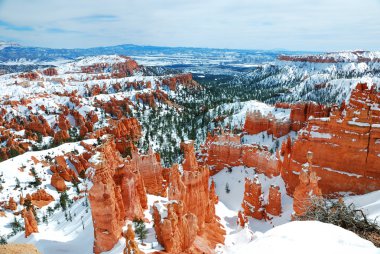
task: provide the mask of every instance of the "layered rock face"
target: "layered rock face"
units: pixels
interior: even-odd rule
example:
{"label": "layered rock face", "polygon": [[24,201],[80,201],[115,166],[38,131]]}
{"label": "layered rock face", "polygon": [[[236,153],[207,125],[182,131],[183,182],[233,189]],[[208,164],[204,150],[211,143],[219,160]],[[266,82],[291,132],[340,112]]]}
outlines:
{"label": "layered rock face", "polygon": [[[119,57],[125,59],[123,60],[125,61],[112,64],[104,63],[98,63],[91,65],[87,66],[83,66],[81,69],[82,72],[87,73],[105,73],[105,69],[110,69],[111,75],[111,77],[120,78],[129,76],[133,75],[134,72],[139,70],[139,66],[138,66],[137,62],[130,58],[125,56],[120,56]],[[106,78],[105,74],[104,77],[102,78]]]}
{"label": "layered rock face", "polygon": [[[168,197],[170,201],[168,204],[156,204],[153,212],[157,237],[158,241],[165,247],[166,251],[173,253],[181,253],[191,250],[192,253],[211,253],[217,244],[224,241],[224,233],[216,219],[215,210],[215,205],[218,201],[215,191],[215,185],[213,182],[209,190],[209,171],[208,167],[198,165],[194,153],[193,141],[180,144],[185,154],[184,155],[183,169],[182,176],[179,171],[179,167],[176,163],[170,170],[169,181]],[[167,214],[162,214],[157,207],[164,207],[163,209],[168,211]],[[175,234],[175,241],[172,240]]]}
{"label": "layered rock face", "polygon": [[205,145],[202,148],[202,154],[205,155],[202,159],[204,160],[205,164],[209,165],[211,169],[211,174],[215,174],[225,167],[230,167],[242,165],[249,167],[255,167],[257,173],[263,173],[268,176],[279,175],[280,169],[279,161],[278,157],[271,154],[266,148],[256,145],[242,144],[240,136],[235,134],[222,133],[224,134],[217,136],[208,135]]}
{"label": "layered rock face", "polygon": [[268,115],[264,115],[259,111],[247,111],[244,127],[244,131],[252,135],[265,131],[269,134],[273,134],[273,136],[277,138],[285,135],[289,133],[291,128],[291,124],[289,120],[277,119],[270,113]]}
{"label": "layered rock face", "polygon": [[158,208],[160,203],[155,203],[153,210],[154,228],[156,232],[158,242],[162,244],[166,252],[175,254],[180,253],[190,248],[194,242],[197,236],[198,228],[198,222],[197,218],[193,213],[185,212],[184,209],[183,204],[180,200],[179,202],[174,201],[168,203],[166,208],[164,208],[165,214],[161,214],[162,210]]}
{"label": "layered rock face", "polygon": [[314,117],[318,118],[323,117],[328,117],[330,113],[330,108],[320,104],[313,102],[301,102],[294,104],[290,105],[291,111],[290,116],[291,126],[291,130],[295,131],[299,131],[302,127],[303,128],[306,122],[309,118],[310,117]]}
{"label": "layered rock face", "polygon": [[160,196],[166,196],[166,181],[163,176],[163,169],[161,163],[160,155],[158,153],[154,153],[150,147],[147,154],[148,155],[140,155],[136,153],[138,152],[133,153],[131,163],[132,167],[139,170],[145,186],[147,194],[150,194]]}
{"label": "layered rock face", "polygon": [[359,84],[352,92],[348,105],[343,104],[340,109],[334,107],[329,118],[315,118],[309,120],[307,126],[300,131],[297,139],[292,146],[289,140],[283,144],[282,151],[283,159],[281,169],[282,176],[287,185],[287,192],[292,194],[298,183],[298,175],[302,168],[302,165],[307,162],[305,155],[310,150],[314,155],[313,169],[322,179],[319,184],[324,194],[328,194],[336,192],[343,192],[364,193],[380,189],[380,170],[379,172],[380,158],[378,155],[380,152],[380,93],[373,88],[369,90],[366,84]]}
{"label": "layered rock face", "polygon": [[162,82],[163,85],[167,85],[169,88],[169,89],[173,91],[176,90],[178,84],[181,84],[187,87],[192,88],[198,89],[201,87],[197,82],[192,79],[192,74],[190,73],[186,74],[183,74],[177,75],[173,77],[166,79],[165,78]]}
{"label": "layered rock face", "polygon": [[143,218],[143,209],[147,209],[147,201],[144,184],[138,170],[133,168],[129,160],[124,160],[118,152],[112,137],[109,137],[97,150],[96,154],[89,160],[96,171],[93,176],[88,176],[92,179],[93,185],[89,192],[89,197],[93,219],[95,240],[94,245],[94,253],[98,253],[110,250],[120,238],[125,219]]}
{"label": "layered rock face", "polygon": [[244,126],[244,130],[249,134],[253,135],[265,131],[269,134],[273,134],[274,137],[278,138],[287,134],[291,131],[298,131],[304,127],[309,117],[325,117],[329,116],[331,108],[314,102],[299,102],[294,104],[282,103],[277,103],[274,108],[281,109],[290,109],[290,114],[289,119],[277,119],[271,112],[267,115],[263,115],[260,111],[256,110],[247,112]]}

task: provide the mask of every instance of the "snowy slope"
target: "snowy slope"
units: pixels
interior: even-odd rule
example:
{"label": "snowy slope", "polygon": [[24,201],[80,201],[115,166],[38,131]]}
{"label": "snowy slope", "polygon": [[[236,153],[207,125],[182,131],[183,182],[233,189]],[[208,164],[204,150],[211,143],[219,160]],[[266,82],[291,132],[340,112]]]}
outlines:
{"label": "snowy slope", "polygon": [[246,228],[233,235],[234,239],[224,249],[220,248],[219,253],[239,254],[262,253],[283,253],[302,254],[306,253],[315,254],[326,253],[363,254],[379,254],[380,250],[370,242],[361,238],[355,234],[351,232],[334,225],[313,221],[295,221],[274,228],[263,234],[257,233],[250,234],[250,231]]}

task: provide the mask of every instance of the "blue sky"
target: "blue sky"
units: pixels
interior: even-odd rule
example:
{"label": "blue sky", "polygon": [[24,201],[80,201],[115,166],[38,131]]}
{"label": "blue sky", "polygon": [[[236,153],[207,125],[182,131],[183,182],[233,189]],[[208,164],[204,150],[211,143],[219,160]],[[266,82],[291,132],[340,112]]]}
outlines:
{"label": "blue sky", "polygon": [[106,0],[0,0],[0,40],[13,41],[24,45],[60,48],[70,48],[104,46],[123,44],[228,48],[257,49],[277,49],[330,51],[356,49],[380,50],[380,0],[221,0]]}

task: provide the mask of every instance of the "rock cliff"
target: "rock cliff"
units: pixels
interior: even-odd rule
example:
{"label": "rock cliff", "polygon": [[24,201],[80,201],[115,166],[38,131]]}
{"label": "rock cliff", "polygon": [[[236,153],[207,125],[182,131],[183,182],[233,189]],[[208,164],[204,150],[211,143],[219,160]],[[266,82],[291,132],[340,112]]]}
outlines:
{"label": "rock cliff", "polygon": [[303,164],[307,162],[305,155],[309,151],[314,154],[313,165],[313,170],[322,178],[319,185],[324,194],[328,194],[338,192],[343,192],[364,193],[380,189],[380,173],[379,169],[380,161],[379,153],[380,155],[380,92],[376,91],[375,85],[370,90],[366,84],[358,84],[352,92],[351,97],[347,105],[343,104],[340,108],[336,107],[332,109],[330,117],[314,118],[309,120],[306,127],[302,128],[299,133],[298,137],[292,145],[290,139],[281,147],[282,159],[281,174],[287,185],[287,192],[292,194],[298,182],[298,178]]}

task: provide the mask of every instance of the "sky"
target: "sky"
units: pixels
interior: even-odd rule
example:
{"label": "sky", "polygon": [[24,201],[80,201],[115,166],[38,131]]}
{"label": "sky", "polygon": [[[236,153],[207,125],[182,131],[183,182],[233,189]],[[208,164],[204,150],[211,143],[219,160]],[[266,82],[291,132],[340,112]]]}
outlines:
{"label": "sky", "polygon": [[380,0],[201,0],[51,0],[0,0],[0,40],[16,42],[26,46],[35,46],[55,48],[84,48],[125,44],[222,48],[249,49],[277,49],[323,51],[331,51],[361,49],[368,50],[380,50]]}

